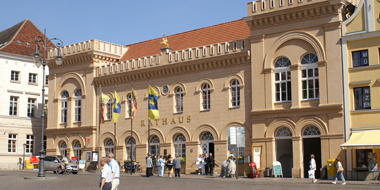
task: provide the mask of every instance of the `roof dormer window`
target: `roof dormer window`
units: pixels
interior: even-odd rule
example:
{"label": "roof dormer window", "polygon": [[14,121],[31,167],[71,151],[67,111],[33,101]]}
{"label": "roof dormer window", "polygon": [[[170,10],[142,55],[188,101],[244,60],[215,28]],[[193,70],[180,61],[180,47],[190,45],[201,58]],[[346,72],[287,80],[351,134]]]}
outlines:
{"label": "roof dormer window", "polygon": [[18,39],[17,41],[17,44],[20,45],[21,45],[21,43]]}

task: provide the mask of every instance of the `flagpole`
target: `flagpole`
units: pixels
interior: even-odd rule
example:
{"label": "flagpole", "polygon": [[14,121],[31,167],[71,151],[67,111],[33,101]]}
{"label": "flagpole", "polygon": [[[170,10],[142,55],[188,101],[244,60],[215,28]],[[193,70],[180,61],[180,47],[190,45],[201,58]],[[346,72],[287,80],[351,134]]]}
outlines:
{"label": "flagpole", "polygon": [[[116,159],[116,124],[114,121],[114,159]],[[114,106],[115,108],[116,98],[116,94],[115,92],[114,102]],[[116,93],[116,84],[115,82],[114,90]]]}
{"label": "flagpole", "polygon": [[[134,96],[133,93],[134,93],[133,90],[133,79],[132,81],[131,88],[132,86],[131,98],[132,98],[130,106],[131,122],[131,142],[130,140],[131,144],[130,154],[131,160],[131,176],[132,174],[132,167],[133,159],[132,154],[133,144],[132,137],[133,121],[132,105],[133,97]],[[129,102],[128,99],[127,102]]]}
{"label": "flagpole", "polygon": [[[100,172],[100,129],[101,119],[101,115],[99,114],[99,118],[98,133],[98,168]],[[99,111],[100,114],[102,111],[101,112],[102,108],[102,91],[101,84],[100,82],[100,86],[99,90],[100,89],[99,98],[100,102]]]}
{"label": "flagpole", "polygon": [[[149,113],[149,98],[148,99],[148,153],[151,154],[150,149],[150,140],[149,142],[150,136],[150,128]],[[148,80],[148,95],[149,93],[150,79],[149,77]],[[149,95],[147,96],[149,97]]]}

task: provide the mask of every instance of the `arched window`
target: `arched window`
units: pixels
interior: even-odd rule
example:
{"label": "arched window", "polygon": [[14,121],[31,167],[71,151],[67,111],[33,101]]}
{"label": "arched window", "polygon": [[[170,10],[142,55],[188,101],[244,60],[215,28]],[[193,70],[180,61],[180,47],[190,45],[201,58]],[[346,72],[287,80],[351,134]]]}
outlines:
{"label": "arched window", "polygon": [[67,147],[66,142],[62,141],[59,148],[60,151],[60,155],[65,156],[67,156]]}
{"label": "arched window", "polygon": [[284,138],[288,137],[292,137],[292,133],[290,129],[287,127],[282,127],[276,130],[278,131],[275,132],[275,136],[276,138],[281,137],[283,138],[286,137]]}
{"label": "arched window", "polygon": [[275,69],[274,68],[275,80],[274,78],[275,84],[275,99],[277,102],[290,101],[291,99],[291,74],[289,66],[291,65],[291,63],[289,59],[285,57],[281,57],[276,60],[274,65]]}
{"label": "arched window", "polygon": [[175,154],[173,156],[177,154],[180,157],[186,158],[186,144],[185,146],[186,139],[184,135],[182,134],[177,134],[174,139],[174,148]]}
{"label": "arched window", "polygon": [[[134,138],[133,137],[129,137],[126,141],[126,156],[127,160],[136,160],[136,142]],[[132,150],[132,156],[130,155],[131,153],[131,148]]]}
{"label": "arched window", "polygon": [[74,109],[75,110],[74,115],[74,122],[81,122],[81,116],[82,94],[81,89],[77,89],[75,92],[75,97],[74,95],[75,100]]}
{"label": "arched window", "polygon": [[105,155],[109,152],[114,153],[114,144],[112,139],[107,139],[105,142],[104,146],[105,148]]}
{"label": "arched window", "polygon": [[201,136],[200,140],[203,141],[213,141],[214,140],[213,135],[209,132],[204,132]]}
{"label": "arched window", "polygon": [[129,105],[126,106],[127,110],[126,109],[127,117],[128,118],[132,117],[131,116],[132,106],[131,108],[132,97],[131,93],[128,93],[127,96],[127,104]]}
{"label": "arched window", "polygon": [[177,113],[179,113],[183,112],[183,92],[181,87],[177,87],[175,91],[175,97],[176,103],[175,108]]}
{"label": "arched window", "polygon": [[75,144],[74,142],[73,147],[74,157],[77,157],[77,160],[81,160],[81,145],[79,141],[75,141]]}
{"label": "arched window", "polygon": [[107,120],[112,120],[113,106],[113,99],[110,95],[109,98],[110,96],[110,100],[107,104],[106,108],[107,114],[106,112]]}
{"label": "arched window", "polygon": [[207,84],[203,84],[202,89],[202,106],[203,110],[210,110],[210,85],[206,83]]}
{"label": "arched window", "polygon": [[240,84],[238,80],[233,80],[231,83],[231,106],[234,107],[240,107],[240,89],[239,84]]}
{"label": "arched window", "polygon": [[318,127],[311,125],[306,127],[305,127],[302,133],[302,136],[305,137],[305,136],[308,137],[313,137],[320,136],[320,134],[321,134],[319,129],[318,128]]}
{"label": "arched window", "polygon": [[302,99],[312,99],[319,98],[319,73],[318,66],[316,63],[318,62],[318,58],[315,54],[311,53],[309,53],[304,55],[301,59],[301,72],[302,92]]}
{"label": "arched window", "polygon": [[68,101],[69,93],[67,91],[63,91],[61,94],[61,123],[67,123],[67,117]]}
{"label": "arched window", "polygon": [[156,157],[160,155],[160,139],[155,135],[151,137],[150,140],[150,153],[156,155]]}

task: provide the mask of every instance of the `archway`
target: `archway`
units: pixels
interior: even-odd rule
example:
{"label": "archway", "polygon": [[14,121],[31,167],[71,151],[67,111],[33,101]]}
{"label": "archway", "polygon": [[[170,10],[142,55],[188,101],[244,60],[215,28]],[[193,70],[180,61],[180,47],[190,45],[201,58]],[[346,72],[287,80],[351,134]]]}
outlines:
{"label": "archway", "polygon": [[203,154],[207,154],[212,153],[214,155],[215,155],[214,152],[214,145],[213,141],[214,139],[213,135],[209,132],[206,132],[202,133],[202,134],[200,138],[201,146],[201,151],[199,151]]}
{"label": "archway", "polygon": [[284,177],[292,177],[293,159],[292,138],[292,134],[291,130],[287,127],[280,127],[280,128],[276,130],[275,134],[276,150],[276,160],[280,162],[282,166],[283,174]]}
{"label": "archway", "polygon": [[315,174],[315,178],[320,178],[320,169],[322,165],[321,160],[321,146],[320,133],[321,135],[319,128],[313,125],[308,125],[310,126],[305,127],[302,132],[303,144],[303,157],[304,177],[308,179],[308,173],[310,162],[310,154],[314,154],[317,167]]}

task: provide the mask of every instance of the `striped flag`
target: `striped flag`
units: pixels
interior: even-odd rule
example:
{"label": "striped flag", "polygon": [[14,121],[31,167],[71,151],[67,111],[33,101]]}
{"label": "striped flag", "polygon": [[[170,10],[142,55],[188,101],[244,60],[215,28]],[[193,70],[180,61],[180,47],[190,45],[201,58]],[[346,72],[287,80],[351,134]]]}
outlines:
{"label": "striped flag", "polygon": [[133,89],[132,87],[132,91],[131,96],[132,96],[131,105],[131,117],[132,121],[135,116],[137,112],[137,97],[136,93]]}
{"label": "striped flag", "polygon": [[148,119],[159,119],[159,115],[158,104],[157,99],[158,101],[158,94],[149,84],[149,88],[148,105]]}
{"label": "striped flag", "polygon": [[105,114],[105,108],[110,99],[111,98],[103,93],[101,93],[101,101],[102,105],[101,116],[101,122],[103,125],[106,117]]}

